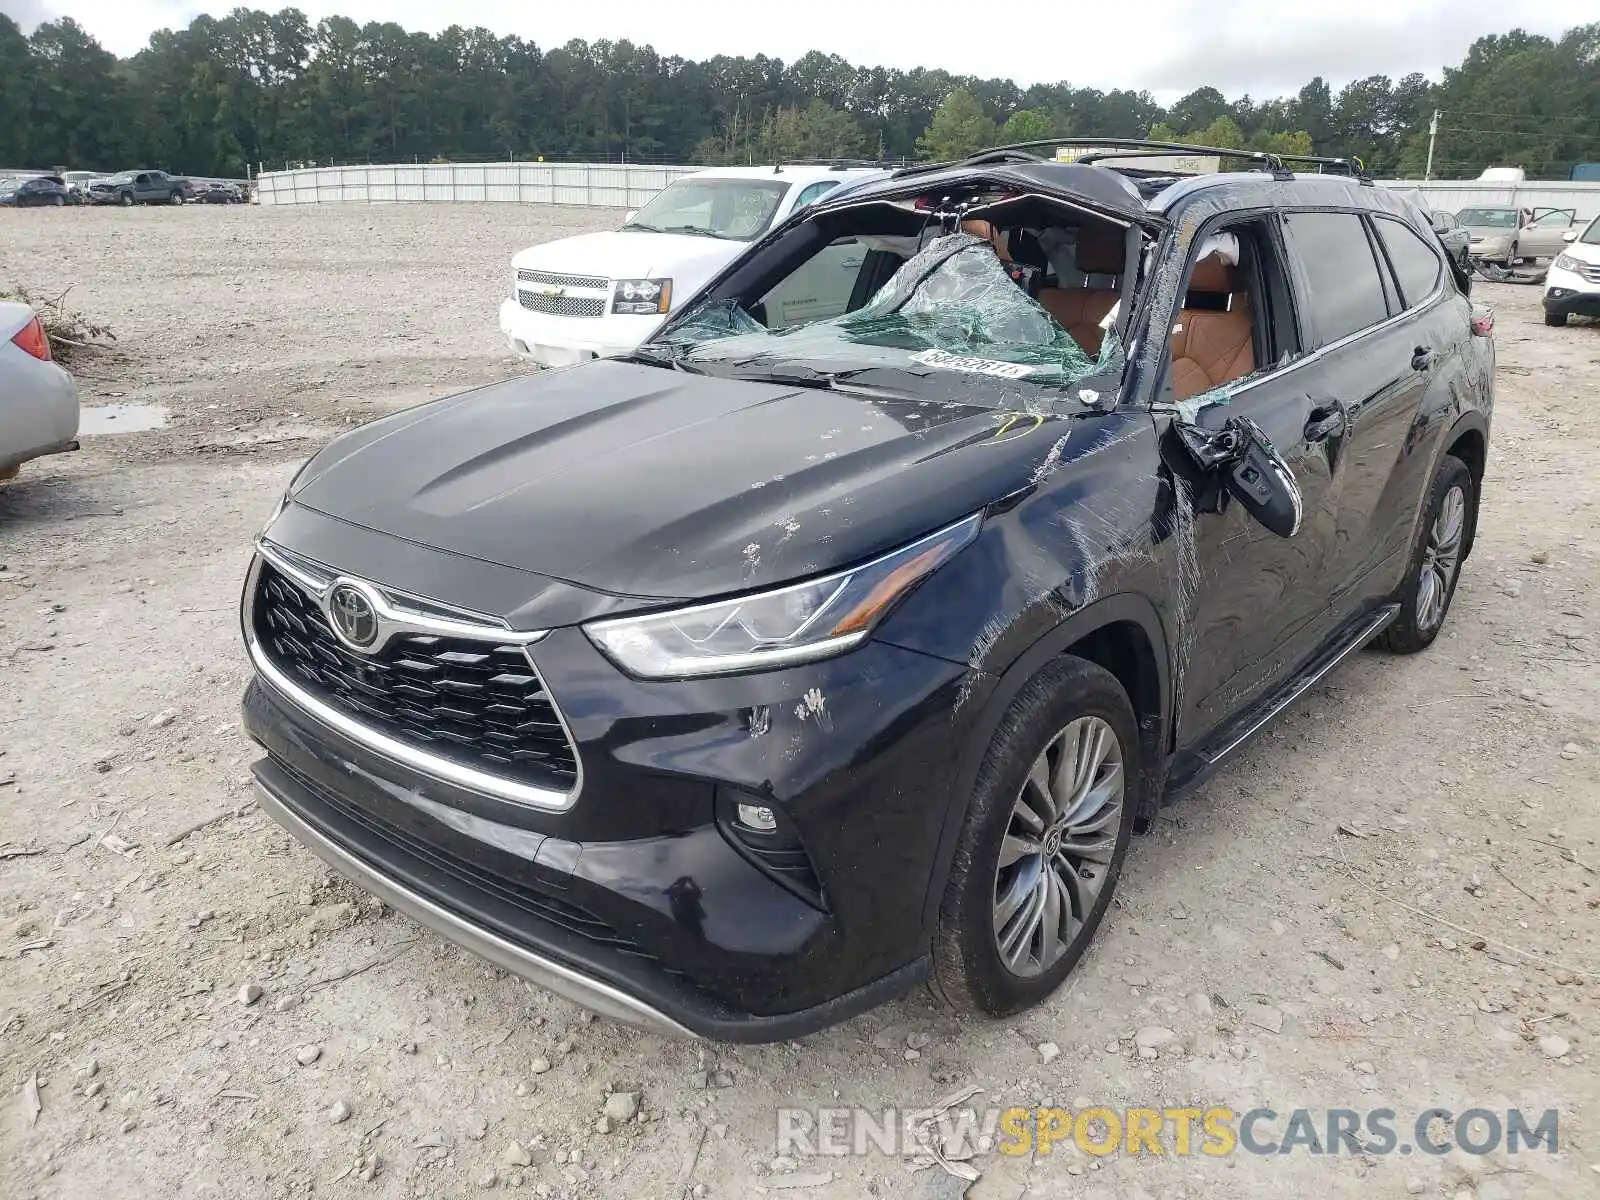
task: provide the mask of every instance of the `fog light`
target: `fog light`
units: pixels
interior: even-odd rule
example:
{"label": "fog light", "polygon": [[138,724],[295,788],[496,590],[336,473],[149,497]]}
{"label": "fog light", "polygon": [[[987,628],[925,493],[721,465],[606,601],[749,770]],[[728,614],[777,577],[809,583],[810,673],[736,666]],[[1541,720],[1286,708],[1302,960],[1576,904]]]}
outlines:
{"label": "fog light", "polygon": [[766,833],[776,832],[778,826],[776,814],[770,807],[739,802],[736,807],[737,820],[743,826],[755,832]]}

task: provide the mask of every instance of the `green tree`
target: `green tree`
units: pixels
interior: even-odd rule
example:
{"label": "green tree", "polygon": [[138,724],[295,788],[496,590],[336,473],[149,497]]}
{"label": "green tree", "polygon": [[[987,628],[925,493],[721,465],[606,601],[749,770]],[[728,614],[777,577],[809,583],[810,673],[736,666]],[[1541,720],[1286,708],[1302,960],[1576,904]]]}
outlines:
{"label": "green tree", "polygon": [[[553,48],[457,24],[435,35],[331,15],[313,25],[303,11],[236,9],[221,17],[197,15],[184,28],[159,30],[140,53],[119,62],[71,19],[46,22],[25,38],[15,21],[0,15],[0,148],[4,165],[110,168],[141,165],[195,174],[238,173],[248,163],[504,159],[754,162],[782,158],[960,156],[1003,141],[1142,136],[1289,153],[1360,154],[1375,173],[1423,171],[1431,113],[1441,110],[1435,175],[1471,178],[1485,166],[1522,164],[1535,177],[1565,178],[1574,162],[1600,160],[1600,22],[1570,29],[1558,39],[1518,30],[1482,37],[1436,83],[1419,74],[1354,80],[1335,94],[1320,76],[1287,96],[1259,99],[1199,86],[1165,110],[1148,93],[956,76],[942,69],[862,66],[816,51],[788,64],[765,55],[684,60],[624,40],[569,43]],[[1003,132],[993,118],[1009,113]]]}
{"label": "green tree", "polygon": [[1312,140],[1306,131],[1287,132],[1259,130],[1249,138],[1245,148],[1252,150],[1279,154],[1310,155],[1314,152]]}
{"label": "green tree", "polygon": [[1223,115],[1216,118],[1203,128],[1182,133],[1176,132],[1172,125],[1165,122],[1158,123],[1151,127],[1149,135],[1151,140],[1234,149],[1245,149],[1245,138],[1232,116]]}
{"label": "green tree", "polygon": [[1002,140],[1008,143],[1014,143],[1045,140],[1057,136],[1057,122],[1054,114],[1050,109],[1041,107],[1016,111],[1007,119],[1001,133]]}
{"label": "green tree", "polygon": [[868,153],[867,135],[855,119],[820,100],[816,100],[804,108],[780,108],[767,122],[758,143],[762,162],[770,162],[862,158]]}
{"label": "green tree", "polygon": [[925,132],[917,141],[917,149],[923,158],[940,161],[962,158],[993,144],[999,139],[995,122],[985,111],[980,101],[966,89],[956,89],[948,94],[938,106]]}
{"label": "green tree", "polygon": [[[28,41],[15,21],[0,12],[0,113],[21,115],[28,112],[31,91],[37,84],[35,77],[35,63]],[[9,166],[25,166],[30,164],[32,152],[31,122],[20,119],[0,120],[0,163]]]}

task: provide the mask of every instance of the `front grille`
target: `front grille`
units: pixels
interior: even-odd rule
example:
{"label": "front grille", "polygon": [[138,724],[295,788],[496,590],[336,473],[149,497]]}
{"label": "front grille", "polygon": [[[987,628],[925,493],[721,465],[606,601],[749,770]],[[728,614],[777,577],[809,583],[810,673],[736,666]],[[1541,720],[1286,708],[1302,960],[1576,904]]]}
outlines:
{"label": "front grille", "polygon": [[593,318],[603,316],[607,298],[598,296],[549,295],[542,293],[518,290],[518,300],[522,307],[531,311],[555,315]]}
{"label": "front grille", "polygon": [[[647,958],[652,956],[598,915],[535,881],[512,880],[488,871],[402,829],[324,787],[306,775],[279,761],[278,765],[340,818],[365,830],[368,835],[383,840],[408,855],[503,904],[509,905],[587,940],[625,954]],[[507,924],[499,931],[520,941],[518,929]]]}
{"label": "front grille", "polygon": [[1581,261],[1574,272],[1589,282],[1600,283],[1600,263],[1589,263]]}
{"label": "front grille", "polygon": [[516,274],[517,281],[547,286],[586,288],[609,291],[611,281],[607,278],[555,273],[526,269],[517,269]]}
{"label": "front grille", "polygon": [[577,778],[576,754],[541,680],[522,647],[469,638],[410,633],[395,635],[382,650],[370,656],[354,653],[335,638],[319,605],[305,592],[265,561],[261,562],[253,615],[255,633],[266,656],[297,684],[364,725],[436,756],[536,787],[571,789]]}

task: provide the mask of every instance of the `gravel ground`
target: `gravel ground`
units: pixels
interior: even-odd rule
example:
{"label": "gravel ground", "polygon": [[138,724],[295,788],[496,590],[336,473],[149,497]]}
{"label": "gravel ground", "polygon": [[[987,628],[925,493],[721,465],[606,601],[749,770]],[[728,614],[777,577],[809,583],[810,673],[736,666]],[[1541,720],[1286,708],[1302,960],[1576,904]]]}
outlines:
{"label": "gravel ground", "polygon": [[84,402],[167,405],[166,429],[91,437],[82,453],[33,463],[0,497],[0,1191],[9,1197],[455,1196],[490,1187],[549,1197],[958,1197],[967,1182],[896,1155],[773,1157],[779,1106],[924,1107],[973,1087],[972,1105],[1151,1106],[1396,1109],[1401,1141],[1426,1108],[1559,1109],[1559,1153],[1089,1157],[1060,1142],[1049,1155],[975,1154],[972,1200],[1042,1197],[1467,1196],[1473,1200],[1600,1195],[1600,976],[1600,807],[1597,651],[1600,327],[1542,328],[1534,289],[1480,286],[1499,311],[1499,404],[1479,541],[1441,641],[1415,659],[1361,654],[1133,847],[1114,914],[1071,985],[1046,1006],[1005,1023],[959,1022],[920,993],[799,1043],[735,1049],[667,1040],[596,1020],[439,942],[332,877],[252,807],[236,705],[247,674],[233,615],[250,539],[297,462],[343,424],[511,373],[493,317],[515,248],[616,221],[614,213],[420,205],[0,213],[0,280],[59,292],[118,332],[117,348],[82,364]]}

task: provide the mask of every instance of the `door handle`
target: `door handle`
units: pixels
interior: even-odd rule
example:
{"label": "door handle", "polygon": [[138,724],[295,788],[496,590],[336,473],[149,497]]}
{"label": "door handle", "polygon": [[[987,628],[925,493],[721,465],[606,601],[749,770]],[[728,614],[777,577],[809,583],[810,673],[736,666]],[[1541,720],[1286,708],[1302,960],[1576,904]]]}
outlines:
{"label": "door handle", "polygon": [[1303,433],[1305,440],[1309,443],[1321,442],[1344,433],[1346,425],[1346,416],[1342,405],[1335,403],[1316,407],[1309,414]]}
{"label": "door handle", "polygon": [[1432,351],[1429,347],[1420,346],[1415,347],[1411,363],[1412,369],[1418,371],[1427,371],[1431,365]]}

